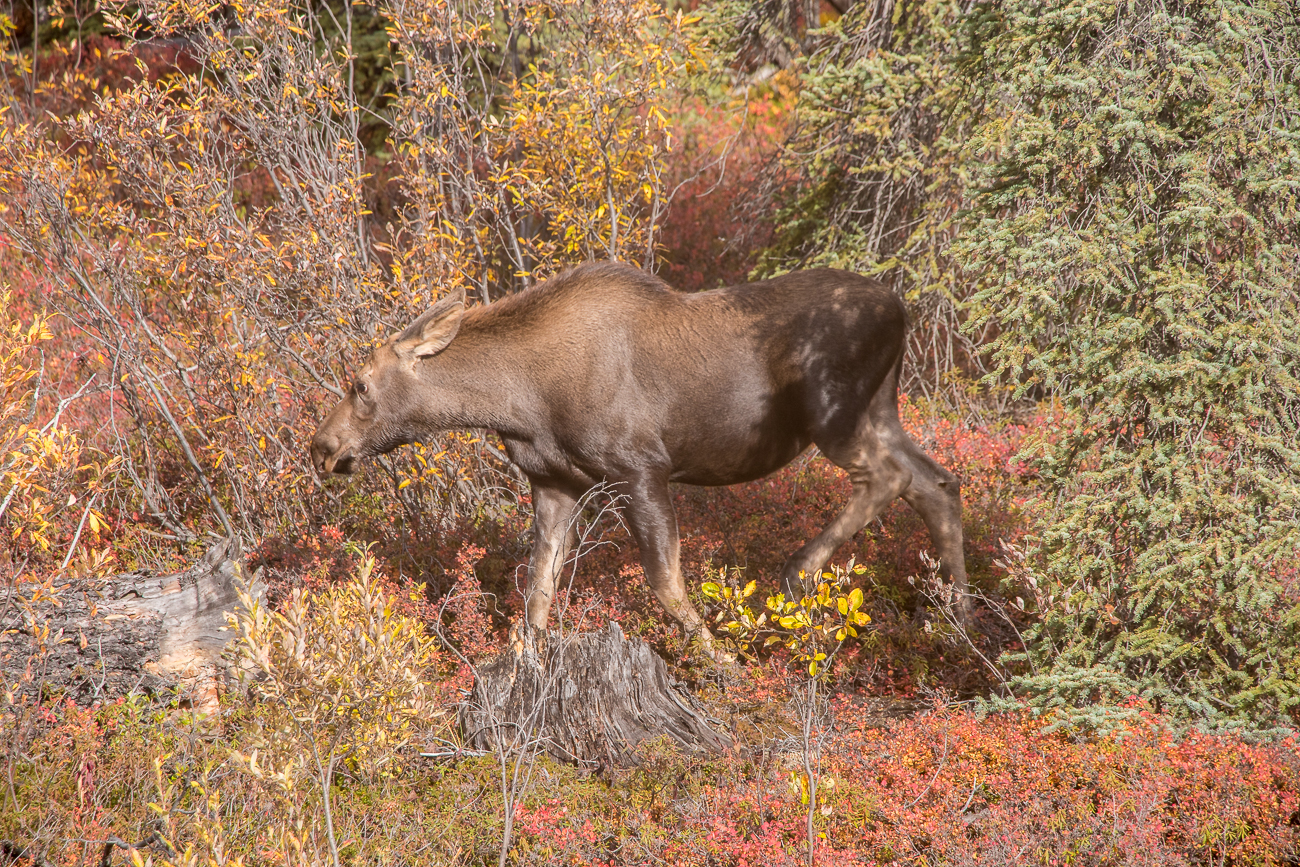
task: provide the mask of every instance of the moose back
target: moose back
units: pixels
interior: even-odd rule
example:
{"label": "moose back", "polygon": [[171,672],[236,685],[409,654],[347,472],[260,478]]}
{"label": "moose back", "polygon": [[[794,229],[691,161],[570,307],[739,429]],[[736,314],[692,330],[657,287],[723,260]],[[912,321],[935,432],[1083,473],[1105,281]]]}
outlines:
{"label": "moose back", "polygon": [[669,484],[726,485],[756,479],[783,467],[811,445],[846,472],[853,488],[843,511],[784,564],[781,581],[788,592],[800,588],[800,574],[816,575],[838,547],[901,495],[923,518],[939,554],[941,570],[964,601],[966,585],[959,487],[956,478],[922,451],[900,426],[896,386],[905,343],[905,311],[900,301],[877,281],[836,270],[807,270],[760,282],[693,294],[676,293],[660,280],[626,264],[590,263],[492,304],[467,308],[459,291],[445,298],[374,352],[343,398],[320,425],[311,444],[313,464],[319,473],[349,473],[358,461],[453,428],[490,428],[498,433],[510,458],[530,480],[535,517],[526,604],[529,624],[545,629],[558,575],[574,542],[574,512],[584,493],[597,484],[615,485],[626,497],[625,518],[638,546],[648,585],[683,630],[712,650],[711,635],[687,595],[680,566],[678,527]]}

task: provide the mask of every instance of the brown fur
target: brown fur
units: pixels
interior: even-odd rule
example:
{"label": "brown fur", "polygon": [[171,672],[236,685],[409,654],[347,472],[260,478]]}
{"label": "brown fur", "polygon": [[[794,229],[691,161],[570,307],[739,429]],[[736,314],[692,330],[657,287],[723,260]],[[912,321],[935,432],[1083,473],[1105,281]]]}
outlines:
{"label": "brown fur", "polygon": [[668,483],[723,485],[759,478],[789,463],[812,443],[849,475],[853,489],[845,511],[788,561],[781,576],[787,591],[798,587],[800,573],[816,574],[836,549],[900,495],[917,510],[929,528],[945,572],[965,599],[960,498],[956,479],[925,454],[903,431],[897,414],[897,378],[904,345],[905,312],[900,300],[876,281],[838,270],[803,271],[761,282],[685,296],[629,265],[593,262],[491,305],[465,309],[462,296],[447,298],[379,348],[312,439],[313,463],[320,472],[350,472],[353,462],[450,428],[493,428],[532,485],[536,529],[527,600],[529,623],[545,629],[557,575],[573,542],[571,524],[577,501],[597,483],[616,484],[628,497],[625,518],[638,544],[650,587],[687,633],[709,643],[709,633],[687,596],[679,565],[678,531]]}

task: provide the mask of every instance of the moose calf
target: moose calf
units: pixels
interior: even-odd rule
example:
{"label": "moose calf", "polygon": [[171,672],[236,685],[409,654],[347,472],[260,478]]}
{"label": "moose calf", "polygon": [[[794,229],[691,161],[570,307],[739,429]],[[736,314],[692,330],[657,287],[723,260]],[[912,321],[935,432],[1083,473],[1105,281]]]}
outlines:
{"label": "moose calf", "polygon": [[637,543],[650,588],[687,634],[713,653],[709,631],[687,595],[680,567],[678,527],[669,484],[727,485],[760,478],[788,464],[812,444],[847,473],[853,487],[844,511],[786,562],[781,576],[786,592],[799,592],[800,574],[816,575],[837,548],[901,495],[923,517],[938,551],[942,571],[964,603],[967,588],[958,480],[911,441],[898,420],[897,385],[905,341],[905,310],[899,299],[879,282],[843,271],[813,269],[746,285],[680,295],[655,277],[623,263],[588,263],[513,296],[467,309],[462,291],[451,294],[377,349],[312,439],[312,459],[318,473],[349,473],[356,462],[451,428],[489,428],[498,433],[509,456],[530,480],[536,522],[526,599],[528,623],[544,630],[561,568],[574,542],[572,518],[582,495],[596,484],[611,483],[627,496],[625,519]]}

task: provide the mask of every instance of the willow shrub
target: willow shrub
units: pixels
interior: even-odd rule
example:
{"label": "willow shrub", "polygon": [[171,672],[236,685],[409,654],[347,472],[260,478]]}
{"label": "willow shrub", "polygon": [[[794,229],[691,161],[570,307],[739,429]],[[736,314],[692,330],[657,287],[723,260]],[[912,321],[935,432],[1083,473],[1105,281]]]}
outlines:
{"label": "willow shrub", "polygon": [[1294,725],[1300,705],[1300,607],[1297,603],[1296,555],[1300,548],[1300,313],[1297,309],[1297,197],[1300,192],[1300,16],[1285,2],[1037,2],[1018,0],[979,7],[971,16],[971,75],[988,89],[986,104],[1001,107],[976,130],[970,153],[984,170],[971,204],[973,224],[954,250],[984,280],[974,298],[972,325],[996,328],[992,348],[1000,373],[1059,398],[1066,426],[1036,446],[1042,494],[1036,507],[1038,543],[1029,560],[1045,602],[1017,688],[1040,708],[1113,707],[1133,695],[1186,719]]}

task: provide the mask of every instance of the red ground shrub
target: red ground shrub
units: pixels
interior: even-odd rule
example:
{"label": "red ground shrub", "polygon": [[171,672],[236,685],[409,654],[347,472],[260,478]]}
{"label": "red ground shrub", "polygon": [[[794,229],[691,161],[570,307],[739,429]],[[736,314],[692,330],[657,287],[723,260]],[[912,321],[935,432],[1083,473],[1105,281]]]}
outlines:
{"label": "red ground shrub", "polygon": [[[1252,745],[1232,735],[1191,734],[1176,738],[1160,720],[1145,714],[1109,735],[1087,738],[1052,730],[1043,722],[1012,714],[982,718],[964,711],[938,711],[881,729],[854,725],[852,704],[838,708],[843,726],[827,740],[821,787],[824,805],[816,814],[818,864],[1097,864],[1291,864],[1297,852],[1297,810],[1300,806],[1300,753],[1294,740]],[[520,863],[612,864],[775,865],[804,863],[804,805],[789,778],[797,757],[757,753],[707,763],[649,752],[646,766],[599,794],[600,809],[591,809],[589,788],[576,799],[553,797],[533,799],[517,813]]]}

